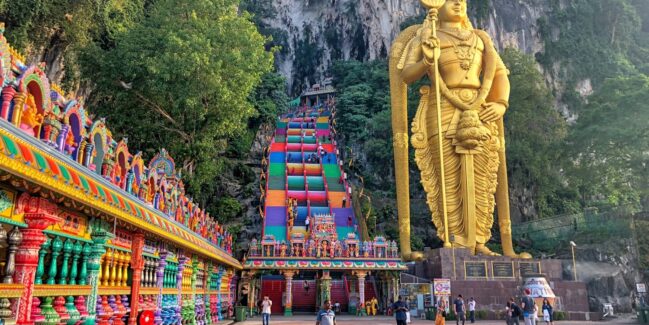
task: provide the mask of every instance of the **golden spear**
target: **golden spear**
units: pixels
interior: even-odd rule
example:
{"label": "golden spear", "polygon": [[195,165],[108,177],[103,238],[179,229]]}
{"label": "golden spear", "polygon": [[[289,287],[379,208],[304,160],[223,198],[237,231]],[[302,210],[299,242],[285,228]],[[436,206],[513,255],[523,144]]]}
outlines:
{"label": "golden spear", "polygon": [[[441,117],[441,103],[440,76],[438,66],[439,57],[434,50],[434,78],[437,116],[438,144],[440,163],[440,172],[442,203],[442,210],[444,226],[444,247],[451,247],[449,235],[446,196],[446,188],[442,139],[443,135],[442,130]],[[437,29],[438,11],[444,4],[446,0],[420,0],[422,5],[427,8],[429,12],[428,15],[431,22],[432,34],[433,38],[437,40]]]}

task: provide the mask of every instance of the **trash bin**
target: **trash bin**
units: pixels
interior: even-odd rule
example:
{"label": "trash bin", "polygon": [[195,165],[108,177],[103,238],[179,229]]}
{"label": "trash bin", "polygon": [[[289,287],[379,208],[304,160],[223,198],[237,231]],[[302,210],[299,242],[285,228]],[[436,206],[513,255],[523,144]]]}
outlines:
{"label": "trash bin", "polygon": [[240,322],[242,322],[246,320],[246,311],[247,307],[245,306],[236,306],[235,309],[235,321]]}
{"label": "trash bin", "polygon": [[649,308],[645,308],[641,310],[641,311],[643,315],[643,324],[649,324]]}
{"label": "trash bin", "polygon": [[435,310],[431,308],[426,310],[425,319],[428,320],[435,320]]}

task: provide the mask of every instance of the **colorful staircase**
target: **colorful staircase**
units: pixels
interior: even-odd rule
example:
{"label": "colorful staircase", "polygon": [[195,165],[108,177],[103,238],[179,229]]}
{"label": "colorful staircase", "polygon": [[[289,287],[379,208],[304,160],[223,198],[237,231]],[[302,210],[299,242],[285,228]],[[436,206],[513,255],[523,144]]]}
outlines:
{"label": "colorful staircase", "polygon": [[340,159],[337,155],[338,150],[330,128],[330,111],[326,109],[301,108],[294,112],[284,115],[279,119],[273,141],[270,146],[268,161],[266,199],[264,210],[265,216],[263,235],[273,235],[276,241],[289,243],[290,235],[287,226],[288,198],[297,200],[297,214],[292,231],[296,233],[303,233],[308,238],[305,222],[308,216],[328,214],[334,215],[338,239],[342,240],[346,238],[348,233],[355,231],[356,219],[354,215],[350,198],[348,184],[342,175]]}

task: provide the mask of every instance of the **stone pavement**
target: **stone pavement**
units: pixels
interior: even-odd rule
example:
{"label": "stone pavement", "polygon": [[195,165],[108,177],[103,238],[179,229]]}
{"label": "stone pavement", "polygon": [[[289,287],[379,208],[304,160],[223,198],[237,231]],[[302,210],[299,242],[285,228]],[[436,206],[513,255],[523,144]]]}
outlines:
{"label": "stone pavement", "polygon": [[[397,325],[393,317],[375,316],[377,317],[358,317],[346,315],[337,316],[337,325]],[[271,317],[270,325],[315,325],[315,316],[307,315],[297,315],[292,317],[274,316]],[[562,321],[553,323],[556,325],[568,325],[609,324],[613,325],[624,324],[638,324],[636,320],[631,318],[618,318],[618,319],[596,322],[574,321]],[[234,323],[237,325],[262,325],[261,317],[257,316],[244,322]],[[504,321],[488,320],[490,321],[476,321],[475,325],[506,325]],[[434,324],[434,321],[421,320],[417,319],[411,323],[417,325]],[[455,325],[455,321],[447,321],[446,325]],[[542,322],[539,322],[538,325],[546,325]],[[471,325],[470,322],[466,322],[466,325]]]}

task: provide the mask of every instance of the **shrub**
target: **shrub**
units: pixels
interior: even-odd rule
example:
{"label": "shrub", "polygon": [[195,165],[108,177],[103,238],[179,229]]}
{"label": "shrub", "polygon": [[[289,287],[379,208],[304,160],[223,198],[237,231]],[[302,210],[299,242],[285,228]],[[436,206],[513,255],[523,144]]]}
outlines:
{"label": "shrub", "polygon": [[566,313],[562,311],[554,311],[553,314],[553,320],[556,321],[566,320]]}

